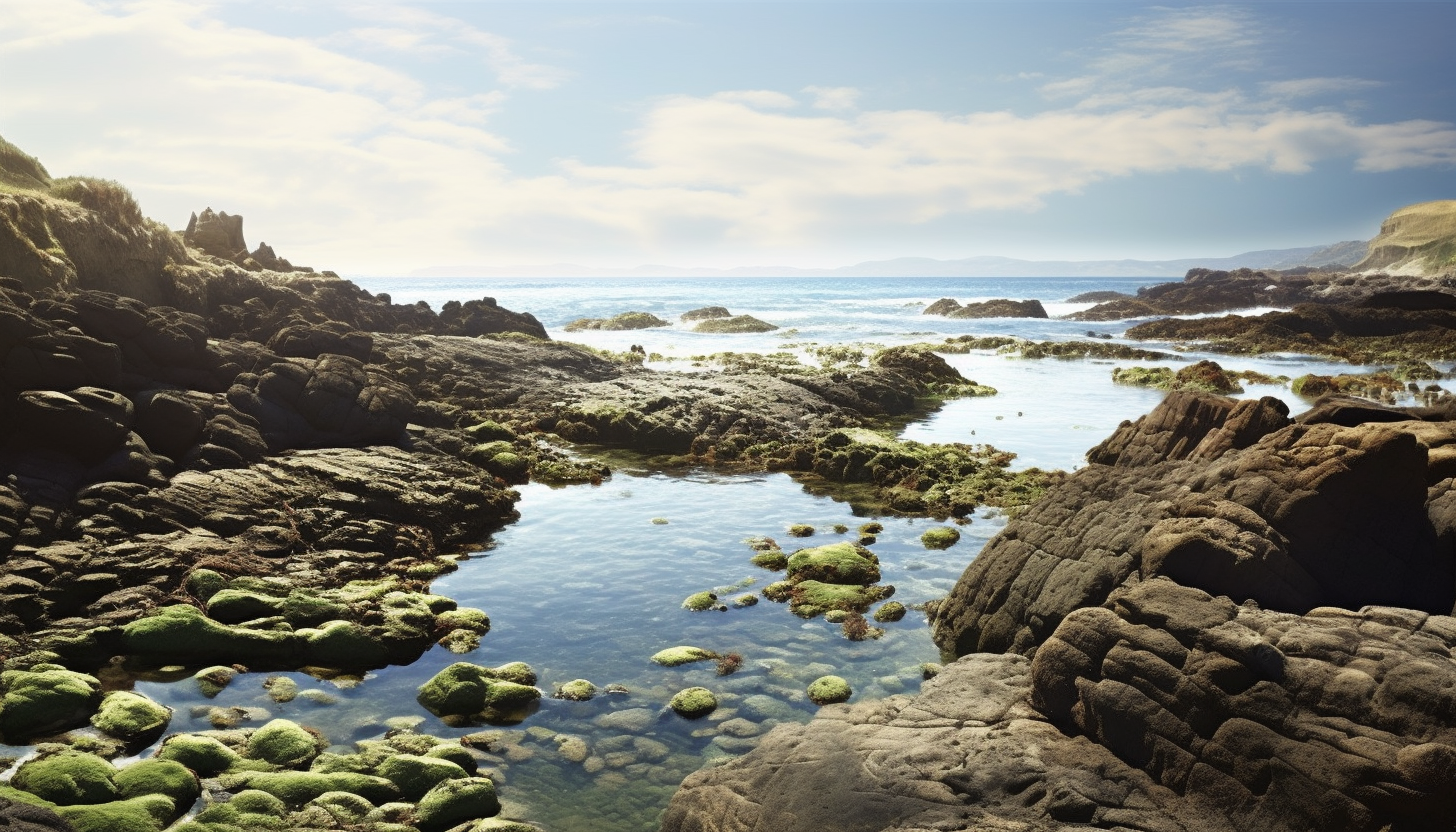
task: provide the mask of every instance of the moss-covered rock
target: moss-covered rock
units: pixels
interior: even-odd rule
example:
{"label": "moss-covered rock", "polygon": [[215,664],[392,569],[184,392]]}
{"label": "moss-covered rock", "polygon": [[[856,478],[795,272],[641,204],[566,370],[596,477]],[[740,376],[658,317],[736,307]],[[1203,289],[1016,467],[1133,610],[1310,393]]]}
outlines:
{"label": "moss-covered rock", "polygon": [[778,548],[759,552],[750,559],[754,565],[773,571],[780,571],[786,569],[788,561],[787,555]]}
{"label": "moss-covered rock", "polygon": [[123,628],[122,645],[127,652],[140,657],[213,659],[227,657],[239,661],[285,661],[297,652],[298,640],[293,632],[257,630],[230,626],[208,618],[195,608],[187,605],[174,605],[155,609],[152,614],[131,622]]}
{"label": "moss-covered rock", "polygon": [[696,719],[707,715],[718,708],[718,700],[711,690],[701,687],[691,687],[683,690],[674,695],[670,701],[669,706],[673,711],[688,719]]}
{"label": "moss-covered rock", "polygon": [[447,666],[418,689],[417,702],[438,717],[453,717],[491,722],[509,722],[523,720],[539,703],[541,691],[533,686],[511,681],[502,677],[528,678],[534,683],[535,676],[527,666],[524,673],[517,667],[508,665],[493,669],[462,662]]}
{"label": "moss-covered rock", "polygon": [[790,601],[795,584],[790,581],[779,581],[768,585],[761,591],[763,596],[771,601],[782,603]]}
{"label": "moss-covered rock", "polygon": [[553,694],[553,698],[571,701],[588,701],[596,697],[597,687],[588,680],[577,679],[557,686]]}
{"label": "moss-covered rock", "polygon": [[841,542],[799,550],[790,555],[787,561],[787,571],[789,579],[796,582],[811,580],[837,584],[872,584],[880,579],[877,556],[865,548],[849,542]]}
{"label": "moss-covered rock", "polygon": [[393,782],[381,777],[349,772],[327,773],[288,771],[271,772],[242,772],[225,776],[222,780],[224,787],[257,790],[274,796],[291,808],[297,808],[328,792],[343,791],[358,795],[377,805],[400,799],[400,792]]}
{"label": "moss-covered rock", "polygon": [[[375,807],[362,797],[345,792],[328,792],[312,800],[304,806],[305,811],[312,809],[324,813],[318,819],[323,822],[315,825],[327,828],[359,824]],[[294,818],[295,825],[302,825],[297,823],[308,818]]]}
{"label": "moss-covered rock", "polygon": [[67,820],[77,832],[159,832],[171,822],[177,810],[171,799],[163,795],[147,795],[103,804],[66,806],[57,809],[57,813]]}
{"label": "moss-covered rock", "polygon": [[243,789],[226,802],[213,804],[199,812],[195,818],[197,824],[213,824],[244,829],[257,828],[280,828],[289,807],[278,797],[263,791]]}
{"label": "moss-covered rock", "polygon": [[286,719],[275,719],[252,732],[248,739],[247,748],[248,756],[282,767],[292,767],[308,764],[320,751],[318,737],[303,728],[296,723]]}
{"label": "moss-covered rock", "polygon": [[175,734],[167,738],[157,753],[158,759],[176,761],[202,776],[214,776],[228,770],[241,759],[238,753],[213,737],[184,734]]}
{"label": "moss-covered rock", "polygon": [[68,670],[60,665],[42,663],[33,665],[27,670],[7,670],[0,674],[0,742],[18,744],[35,735],[81,725],[90,717],[100,700],[100,683],[92,676]]}
{"label": "moss-covered rock", "polygon": [[238,670],[227,666],[215,665],[200,670],[192,677],[196,680],[200,692],[207,698],[213,698],[224,689],[238,674]]}
{"label": "moss-covered rock", "polygon": [[863,613],[874,603],[889,597],[895,591],[893,586],[872,585],[868,586],[829,584],[818,581],[809,580],[796,583],[791,587],[789,600],[791,611],[800,617],[811,618],[833,609]]}
{"label": "moss-covered rock", "polygon": [[91,724],[99,730],[128,744],[148,743],[158,738],[165,730],[172,716],[172,709],[159,704],[144,696],[130,691],[114,691],[105,696],[98,711],[91,719]]}
{"label": "moss-covered rock", "polygon": [[189,575],[185,583],[187,591],[201,602],[207,602],[218,592],[226,588],[228,583],[227,578],[220,573],[210,569],[201,568],[193,570]]}
{"label": "moss-covered rock", "polygon": [[150,759],[137,762],[120,769],[113,779],[120,798],[126,799],[150,795],[163,795],[171,799],[177,809],[177,815],[190,808],[202,792],[198,775],[180,763],[172,760]]}
{"label": "moss-covered rock", "polygon": [[873,615],[873,619],[877,622],[883,623],[900,621],[906,615],[906,609],[904,605],[896,601],[889,601],[878,608]]}
{"label": "moss-covered rock", "polygon": [[457,765],[469,775],[474,775],[478,768],[478,762],[472,753],[461,745],[453,743],[442,743],[431,748],[424,752],[423,756],[433,758],[447,760]]}
{"label": "moss-covered rock", "polygon": [[677,646],[662,650],[652,656],[651,661],[659,665],[670,667],[675,667],[691,663],[716,659],[718,657],[715,652],[693,646]]}
{"label": "moss-covered rock", "polygon": [[807,694],[810,700],[818,705],[822,705],[845,702],[852,696],[852,688],[841,676],[827,675],[817,679],[808,686]]}
{"label": "moss-covered rock", "polygon": [[711,333],[762,333],[776,330],[780,327],[748,315],[739,315],[726,318],[718,318],[703,320],[694,327],[694,332]]}
{"label": "moss-covered rock", "polygon": [[954,545],[960,540],[961,534],[956,528],[945,526],[939,526],[927,530],[919,537],[923,546],[928,549],[946,549]]}
{"label": "moss-covered rock", "polygon": [[406,754],[397,754],[386,759],[378,767],[377,774],[391,781],[398,787],[403,798],[408,801],[417,801],[438,784],[446,780],[469,778],[468,773],[449,760]]}
{"label": "moss-covered rock", "polygon": [[218,591],[211,596],[207,605],[207,615],[217,621],[227,624],[236,624],[282,614],[283,600],[249,591],[227,588]]}
{"label": "moss-covered rock", "polygon": [[692,611],[700,611],[719,610],[723,605],[718,604],[718,596],[711,592],[703,591],[689,596],[681,604],[682,608]]}
{"label": "moss-covered rock", "polygon": [[809,537],[814,535],[816,530],[812,525],[804,524],[793,524],[787,530],[788,534],[795,537]]}
{"label": "moss-covered rock", "polygon": [[495,816],[501,809],[494,785],[489,779],[474,777],[465,779],[451,779],[440,783],[428,792],[417,804],[415,823],[420,832],[441,832],[467,821]]}
{"label": "moss-covered rock", "polygon": [[63,751],[38,757],[23,763],[11,779],[12,786],[59,806],[114,802],[119,796],[114,780],[117,771],[109,762],[95,755],[71,750]]}
{"label": "moss-covered rock", "polygon": [[598,319],[586,318],[573,320],[563,327],[566,332],[573,332],[587,330],[607,330],[616,331],[641,329],[668,326],[669,322],[645,312],[629,311],[608,318]]}
{"label": "moss-covered rock", "polygon": [[317,628],[303,628],[295,634],[303,641],[302,650],[308,663],[317,666],[336,668],[374,668],[388,664],[390,651],[380,638],[363,626],[351,621],[336,620],[328,622]]}

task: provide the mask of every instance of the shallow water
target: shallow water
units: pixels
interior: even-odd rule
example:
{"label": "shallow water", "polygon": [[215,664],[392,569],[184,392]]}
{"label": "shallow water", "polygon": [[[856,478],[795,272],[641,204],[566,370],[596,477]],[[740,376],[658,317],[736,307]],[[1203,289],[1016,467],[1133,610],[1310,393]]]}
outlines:
{"label": "shallow water", "polygon": [[[243,675],[213,700],[203,699],[190,679],[138,682],[137,689],[178,709],[170,731],[206,729],[211,707],[246,709],[255,722],[282,715],[319,729],[337,745],[379,736],[403,720],[440,736],[459,736],[483,729],[447,726],[415,703],[415,688],[443,667],[460,659],[490,666],[523,660],[538,672],[542,689],[580,678],[629,690],[578,704],[549,699],[521,725],[492,729],[490,766],[510,815],[537,822],[552,832],[651,830],[681,778],[702,766],[750,749],[759,733],[780,721],[812,718],[804,687],[829,672],[851,681],[856,702],[919,689],[921,663],[938,660],[922,613],[913,610],[877,641],[849,642],[835,624],[797,619],[785,606],[766,601],[725,612],[690,613],[679,606],[690,593],[715,589],[725,599],[757,591],[778,577],[751,565],[747,537],[774,536],[786,551],[851,538],[860,524],[876,518],[886,526],[873,547],[896,600],[909,605],[944,596],[984,543],[1005,524],[995,511],[978,512],[949,551],[926,550],[917,540],[932,520],[857,517],[846,503],[810,494],[788,476],[636,471],[619,462],[613,478],[599,486],[521,487],[520,518],[433,590],[488,612],[494,625],[478,650],[462,657],[436,647],[410,666],[384,668],[361,679],[319,680],[302,673]],[[1039,298],[1053,315],[1087,307],[1066,300],[1091,289],[1130,292],[1153,279],[764,279],[512,280],[375,278],[356,281],[399,302],[466,300],[492,295],[506,308],[535,313],[553,337],[621,351],[636,343],[661,356],[653,366],[695,370],[692,358],[722,351],[795,353],[806,361],[815,346],[933,343],[954,335],[1007,335],[1056,340],[1122,335],[1135,321],[1084,323],[1053,319],[954,320],[921,313],[935,299]],[[966,376],[999,389],[997,396],[951,401],[903,427],[903,437],[924,442],[986,443],[1017,454],[1016,467],[1073,468],[1119,424],[1155,407],[1162,392],[1111,383],[1111,371],[1121,363],[1179,367],[1210,356],[1227,368],[1288,376],[1363,370],[1300,356],[1232,357],[1173,352],[1168,345],[1139,344],[1174,354],[1160,363],[1014,358],[988,351],[945,356]],[[784,327],[758,336],[690,333],[676,316],[706,305],[722,305]],[[711,662],[670,669],[650,663],[652,653],[678,644],[743,655],[743,669],[720,678]],[[608,316],[629,310],[648,311],[675,322],[671,327],[627,332],[562,331],[575,318]],[[673,693],[698,684],[716,691],[723,707],[704,720],[685,721],[664,708]],[[270,699],[262,683],[277,674],[293,679],[307,694],[282,705]],[[1279,396],[1297,413],[1309,406],[1281,385],[1250,386],[1244,396]],[[788,525],[815,525],[817,534],[801,541],[786,535]]]}

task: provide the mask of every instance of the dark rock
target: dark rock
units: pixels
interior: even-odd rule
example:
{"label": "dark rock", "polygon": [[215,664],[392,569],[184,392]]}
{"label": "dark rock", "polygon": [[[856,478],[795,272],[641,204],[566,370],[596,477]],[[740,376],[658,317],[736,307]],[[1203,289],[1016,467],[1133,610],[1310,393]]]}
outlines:
{"label": "dark rock", "polygon": [[231,260],[247,255],[247,246],[243,236],[243,218],[239,215],[229,215],[225,212],[214,212],[209,206],[200,214],[193,214],[184,232],[184,239],[187,244],[213,256],[226,260]]}
{"label": "dark rock", "polygon": [[726,318],[732,317],[728,309],[721,306],[709,306],[687,311],[680,316],[680,320],[684,322]]}
{"label": "dark rock", "polygon": [[256,420],[262,435],[273,451],[299,448],[399,443],[415,402],[409,389],[366,367],[355,358],[327,354],[316,360],[298,359],[273,364],[259,375],[241,374],[228,393],[228,401],[240,411]]}
{"label": "dark rock", "polygon": [[981,318],[1004,317],[1027,318],[1046,318],[1049,317],[1040,301],[1035,299],[1020,301],[1005,299],[998,299],[961,305],[952,299],[944,298],[927,307],[922,314],[936,314],[954,318]]}

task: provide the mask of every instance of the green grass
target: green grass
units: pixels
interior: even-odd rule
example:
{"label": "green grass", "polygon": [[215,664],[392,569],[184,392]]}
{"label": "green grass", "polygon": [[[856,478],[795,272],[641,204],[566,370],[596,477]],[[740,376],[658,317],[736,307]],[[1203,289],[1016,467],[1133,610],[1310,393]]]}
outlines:
{"label": "green grass", "polygon": [[50,187],[51,181],[50,175],[38,160],[22,151],[4,138],[0,136],[0,191],[43,191]]}

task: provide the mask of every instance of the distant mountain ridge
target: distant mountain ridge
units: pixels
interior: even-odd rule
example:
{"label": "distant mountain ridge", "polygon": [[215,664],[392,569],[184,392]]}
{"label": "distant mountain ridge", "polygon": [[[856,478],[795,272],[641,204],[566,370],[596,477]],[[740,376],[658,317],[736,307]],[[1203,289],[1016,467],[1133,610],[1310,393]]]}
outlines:
{"label": "distant mountain ridge", "polygon": [[1330,245],[1254,251],[1228,257],[1210,257],[1157,261],[1134,260],[1036,261],[994,256],[982,256],[952,260],[912,257],[866,262],[830,269],[810,269],[768,266],[721,269],[645,265],[629,268],[596,268],[567,264],[528,266],[442,266],[415,270],[409,276],[428,277],[743,277],[764,276],[801,277],[1181,277],[1190,269],[1197,267],[1229,270],[1238,268],[1281,269],[1335,265],[1351,266],[1365,257],[1368,241],[1345,241]]}

